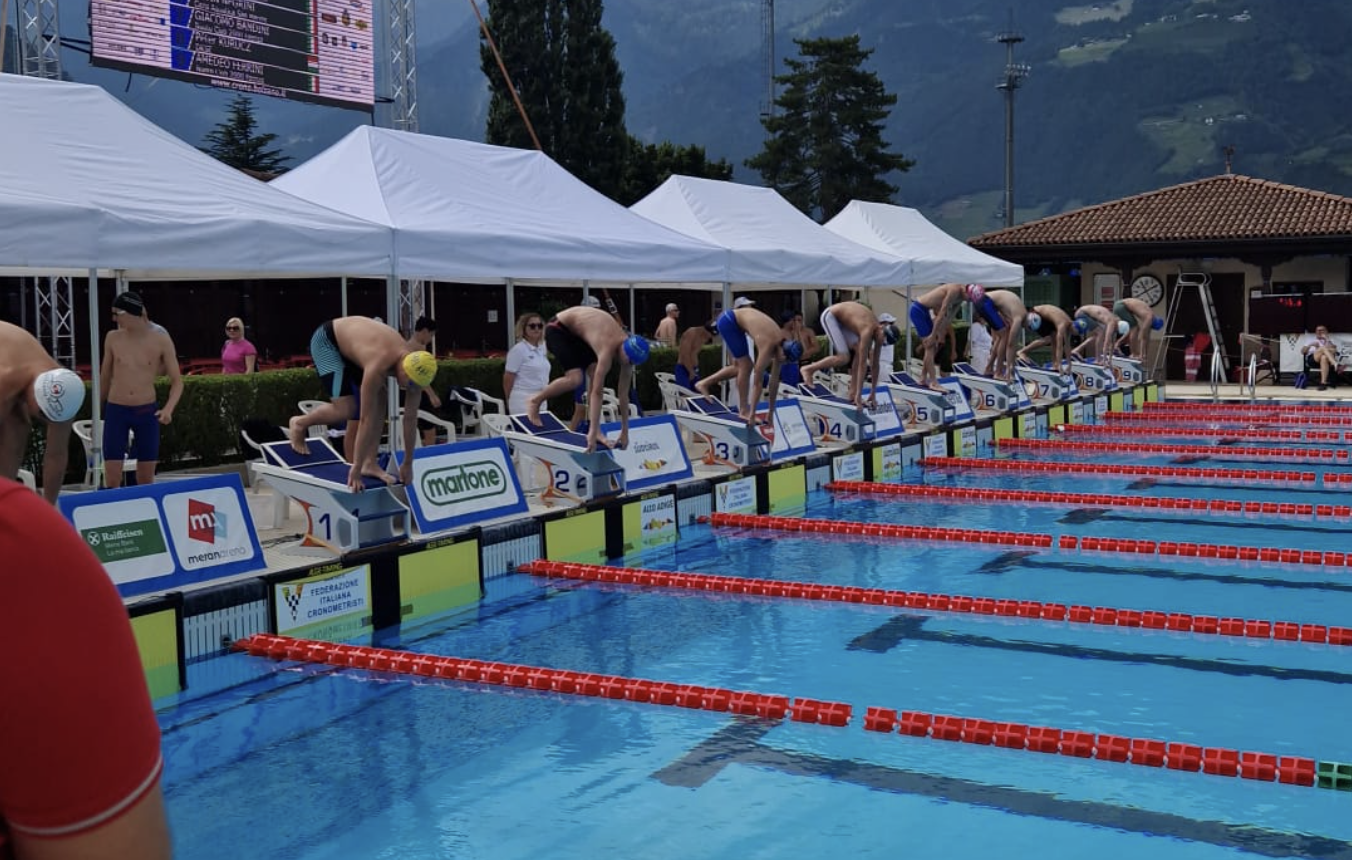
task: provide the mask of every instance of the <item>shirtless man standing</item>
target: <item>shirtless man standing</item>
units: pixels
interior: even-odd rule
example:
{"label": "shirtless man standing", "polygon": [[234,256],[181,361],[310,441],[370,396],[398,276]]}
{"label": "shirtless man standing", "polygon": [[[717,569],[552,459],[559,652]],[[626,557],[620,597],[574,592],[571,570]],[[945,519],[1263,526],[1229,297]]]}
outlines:
{"label": "shirtless man standing", "polygon": [[376,462],[384,415],[386,377],[394,376],[405,393],[401,426],[404,457],[399,469],[399,480],[406,484],[412,480],[412,453],[415,447],[417,414],[424,388],[430,387],[437,373],[436,359],[426,351],[412,349],[397,331],[369,317],[349,316],[325,322],[313,334],[310,343],[311,357],[330,402],[308,413],[289,419],[290,446],[299,453],[309,453],[305,440],[309,427],[316,424],[337,425],[352,419],[357,421],[356,441],[347,484],[351,492],[362,492],[366,476],[394,484],[394,479]]}
{"label": "shirtless man standing", "polygon": [[1017,354],[1017,359],[1025,359],[1028,353],[1037,348],[1050,344],[1053,348],[1053,368],[1059,372],[1063,371],[1063,363],[1069,352],[1072,336],[1077,329],[1069,315],[1056,305],[1037,305],[1030,312],[1026,320],[1026,326],[1030,332],[1039,335],[1037,339],[1026,344]]}
{"label": "shirtless man standing", "polygon": [[[171,424],[174,409],[182,396],[183,384],[174,344],[166,331],[153,328],[147,317],[144,301],[138,293],[127,291],[114,297],[112,309],[117,329],[106,334],[100,370],[100,397],[104,404],[103,448],[106,486],[113,489],[121,486],[130,433],[133,437],[131,454],[136,460],[136,479],[139,487],[153,483],[159,454],[160,426]],[[170,379],[170,391],[162,408],[156,402],[155,381],[161,375]]]}
{"label": "shirtless man standing", "polygon": [[674,303],[668,303],[665,308],[665,315],[656,328],[654,335],[654,340],[663,345],[668,347],[677,346],[678,321],[680,313],[679,306]]}
{"label": "shirtless man standing", "polygon": [[716,323],[712,321],[703,326],[692,326],[682,333],[679,343],[678,356],[673,375],[675,383],[687,389],[693,390],[700,378],[699,369],[699,354],[703,347],[711,343],[717,332]]}
{"label": "shirtless man standing", "polygon": [[621,448],[627,447],[632,367],[645,361],[649,351],[648,341],[636,335],[628,335],[615,318],[598,307],[576,306],[561,311],[545,325],[545,340],[548,350],[564,369],[564,374],[530,397],[527,403],[527,418],[534,425],[543,426],[539,416],[541,406],[551,398],[578,389],[589,374],[587,403],[588,413],[587,452],[594,452],[598,444],[612,445],[600,435],[600,416],[606,377],[612,364],[618,364],[619,371],[616,390],[619,402],[621,431],[616,444]]}
{"label": "shirtless man standing", "polygon": [[881,324],[870,308],[856,301],[846,301],[831,305],[822,312],[820,320],[831,347],[832,353],[802,368],[803,382],[811,386],[815,373],[826,368],[836,368],[851,364],[849,389],[847,399],[859,407],[863,408],[862,387],[866,368],[872,367],[872,384],[868,403],[869,407],[876,407],[876,390],[880,383],[881,369],[880,355],[883,344],[896,344],[901,332],[895,324]]}
{"label": "shirtless man standing", "polygon": [[60,366],[28,331],[11,324],[0,321],[0,476],[16,480],[33,422],[38,419],[46,424],[46,438],[42,478],[43,496],[50,502],[55,502],[61,489],[68,458],[68,443],[72,422],[82,406],[85,396],[85,383],[73,372]]}
{"label": "shirtless man standing", "polygon": [[987,371],[987,375],[1007,381],[1011,381],[1018,348],[1018,336],[1023,331],[1027,313],[1027,309],[1020,296],[1009,290],[986,290],[986,298],[996,309],[1004,326],[996,330],[993,339],[991,364]]}
{"label": "shirtless man standing", "polygon": [[[755,308],[752,300],[739,296],[732,309],[725,309],[716,320],[716,325],[733,362],[696,384],[695,391],[708,397],[714,385],[734,376],[739,400],[739,414],[751,427],[755,427],[758,402],[762,392],[762,379],[768,368],[769,380],[766,389],[768,403],[767,412],[772,426],[782,364],[786,357],[801,357],[801,345],[792,341],[785,345],[780,325],[765,313]],[[755,344],[756,358],[753,366],[748,339]]]}

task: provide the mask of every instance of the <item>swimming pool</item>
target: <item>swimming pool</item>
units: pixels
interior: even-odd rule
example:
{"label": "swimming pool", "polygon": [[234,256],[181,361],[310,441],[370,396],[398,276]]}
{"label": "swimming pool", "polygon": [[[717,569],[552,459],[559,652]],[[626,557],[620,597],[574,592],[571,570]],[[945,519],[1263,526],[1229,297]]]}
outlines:
{"label": "swimming pool", "polygon": [[[1352,676],[1346,646],[675,588],[587,582],[514,574],[489,580],[487,599],[474,609],[376,635],[376,644],[418,652],[846,703],[853,711],[848,726],[761,719],[680,707],[232,656],[242,676],[263,673],[228,691],[164,710],[167,793],[179,856],[332,858],[781,857],[818,855],[1021,856],[1301,856],[1352,857],[1352,796],[1337,791],[864,729],[869,707],[1345,762],[1352,760],[1346,720]],[[1352,584],[1346,569],[1063,549],[1058,539],[1070,535],[1340,550],[1346,520],[1066,504],[818,492],[810,495],[806,517],[1049,534],[1052,547],[1000,546],[698,525],[683,529],[680,544],[624,561],[654,570],[770,578],[781,581],[1337,626],[1352,621]],[[1274,498],[1271,486],[1086,474],[927,469],[904,479],[942,489],[983,488],[1245,501]],[[1280,489],[1302,504],[1339,506],[1349,497],[1321,485]],[[1168,464],[1171,458],[1132,456],[1119,462]]]}

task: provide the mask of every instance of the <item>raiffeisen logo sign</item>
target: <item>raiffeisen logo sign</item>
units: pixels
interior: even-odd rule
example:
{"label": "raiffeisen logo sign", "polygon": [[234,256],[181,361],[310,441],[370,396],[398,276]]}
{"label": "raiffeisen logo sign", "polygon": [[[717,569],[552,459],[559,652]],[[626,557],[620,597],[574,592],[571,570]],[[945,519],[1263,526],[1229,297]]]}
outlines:
{"label": "raiffeisen logo sign", "polygon": [[510,481],[499,463],[488,460],[477,460],[445,467],[431,469],[422,474],[419,484],[420,497],[429,504],[440,507],[463,505],[472,502],[495,500],[502,500],[514,495]]}
{"label": "raiffeisen logo sign", "polygon": [[214,544],[217,538],[225,539],[228,531],[228,518],[213,505],[190,497],[187,506],[187,533],[190,538],[200,542]]}

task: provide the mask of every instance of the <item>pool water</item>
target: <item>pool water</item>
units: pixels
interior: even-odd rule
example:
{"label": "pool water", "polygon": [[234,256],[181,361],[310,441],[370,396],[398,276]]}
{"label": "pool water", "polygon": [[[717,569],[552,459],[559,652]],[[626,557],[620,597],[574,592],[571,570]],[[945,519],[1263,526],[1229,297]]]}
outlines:
{"label": "pool water", "polygon": [[[185,858],[744,858],[841,856],[1068,857],[1352,857],[1352,793],[864,731],[864,711],[877,706],[1346,762],[1352,760],[1347,714],[1352,698],[1352,649],[1337,646],[552,579],[513,574],[492,579],[480,607],[378,634],[374,644],[425,652],[849,703],[854,713],[847,727],[773,721],[688,709],[232,656],[225,659],[262,673],[239,687],[163,710],[167,795],[178,855]],[[820,583],[1352,626],[1352,576],[1326,568],[764,531],[695,525],[683,529],[679,546],[624,561],[637,567]],[[845,520],[1342,550],[1346,522],[882,497],[811,493],[806,516]],[[942,485],[1269,499],[1288,491],[1188,484],[1144,486],[1132,478],[916,470],[904,480]],[[1332,505],[1352,497],[1321,491],[1296,493],[1295,501]]]}

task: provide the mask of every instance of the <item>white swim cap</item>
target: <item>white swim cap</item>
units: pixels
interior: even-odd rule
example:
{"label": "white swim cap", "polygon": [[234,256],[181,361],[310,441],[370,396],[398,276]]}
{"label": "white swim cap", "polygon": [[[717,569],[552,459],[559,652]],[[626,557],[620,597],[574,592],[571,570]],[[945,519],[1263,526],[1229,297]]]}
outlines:
{"label": "white swim cap", "polygon": [[65,368],[54,368],[38,375],[33,384],[33,389],[38,406],[49,421],[59,423],[71,420],[76,416],[84,402],[86,392],[83,380],[74,372]]}
{"label": "white swim cap", "polygon": [[1126,320],[1119,320],[1117,324],[1117,332],[1119,336],[1125,336],[1130,330],[1131,326]]}
{"label": "white swim cap", "polygon": [[1025,322],[1025,327],[1035,331],[1041,327],[1042,323],[1042,318],[1040,314],[1031,311],[1026,315]]}

